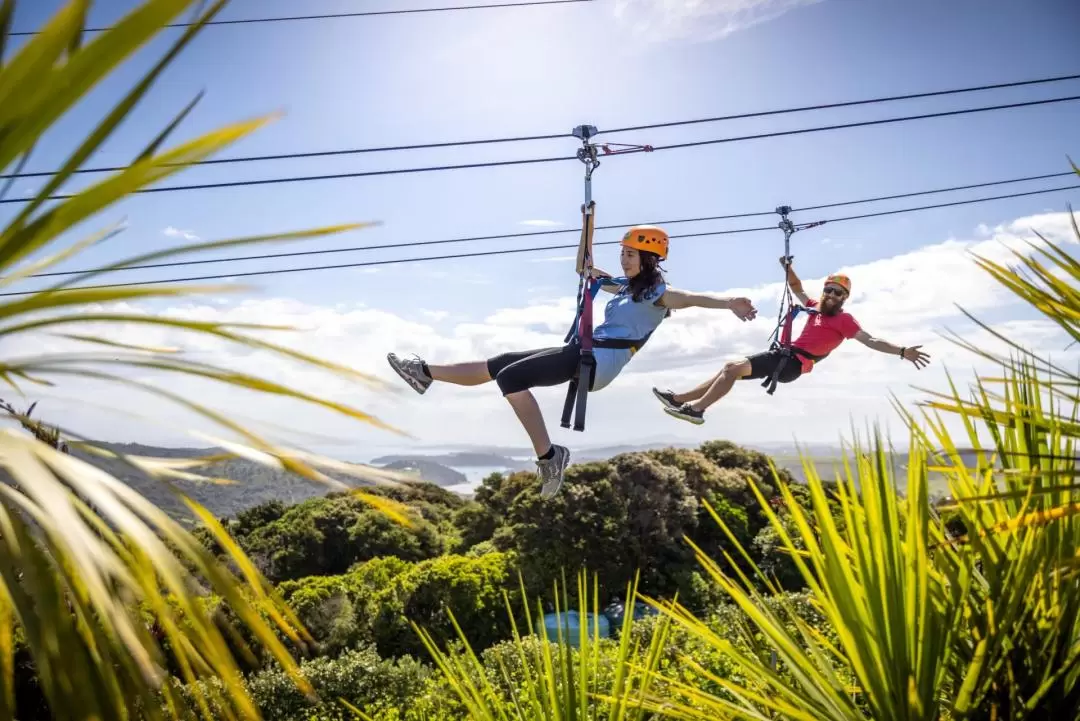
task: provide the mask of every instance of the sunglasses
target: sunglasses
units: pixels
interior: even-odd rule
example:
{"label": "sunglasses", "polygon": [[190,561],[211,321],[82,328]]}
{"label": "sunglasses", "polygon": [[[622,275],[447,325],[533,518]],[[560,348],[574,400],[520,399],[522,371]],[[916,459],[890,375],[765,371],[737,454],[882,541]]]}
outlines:
{"label": "sunglasses", "polygon": [[828,286],[823,289],[823,294],[828,295],[832,295],[843,298],[847,293],[842,288],[836,287],[828,287]]}

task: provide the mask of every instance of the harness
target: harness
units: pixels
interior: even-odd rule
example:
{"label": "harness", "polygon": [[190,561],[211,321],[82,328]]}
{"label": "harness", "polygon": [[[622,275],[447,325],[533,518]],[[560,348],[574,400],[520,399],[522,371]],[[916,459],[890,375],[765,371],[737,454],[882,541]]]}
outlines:
{"label": "harness", "polygon": [[829,354],[817,355],[792,345],[792,330],[795,319],[801,311],[811,316],[819,311],[795,303],[787,279],[793,257],[790,253],[790,240],[795,231],[823,225],[826,221],[819,221],[796,227],[788,217],[792,209],[788,206],[780,206],[775,211],[781,215],[779,227],[784,233],[784,288],[779,309],[777,326],[770,337],[770,351],[779,353],[780,359],[772,374],[760,384],[767,389],[767,394],[773,395],[783,371],[792,360],[797,361],[796,356],[804,357],[816,362],[824,359]]}
{"label": "harness", "polygon": [[[585,164],[584,189],[584,202],[582,206],[582,228],[577,257],[576,269],[579,275],[575,320],[563,341],[567,342],[576,339],[580,349],[580,357],[574,376],[569,382],[561,420],[561,427],[569,429],[572,412],[574,416],[573,431],[584,431],[588,394],[594,382],[596,363],[593,348],[608,348],[629,349],[634,353],[643,346],[650,336],[634,340],[593,338],[593,301],[605,282],[615,282],[611,279],[597,279],[592,277],[593,263],[593,235],[595,223],[595,203],[592,198],[592,173],[599,165],[597,146],[589,141],[598,132],[595,126],[581,125],[573,129],[573,135],[581,139],[583,146],[577,150],[577,158]],[[605,155],[628,152],[651,151],[653,147],[624,145],[622,150],[612,150],[609,143],[601,147]]]}

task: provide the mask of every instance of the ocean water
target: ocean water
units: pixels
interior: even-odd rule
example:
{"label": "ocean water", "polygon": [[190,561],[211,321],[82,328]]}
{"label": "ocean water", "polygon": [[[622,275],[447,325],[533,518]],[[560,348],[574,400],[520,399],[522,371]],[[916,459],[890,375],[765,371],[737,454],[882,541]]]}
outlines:
{"label": "ocean water", "polygon": [[506,474],[512,472],[512,469],[508,469],[504,467],[493,466],[460,467],[450,466],[455,470],[466,475],[468,479],[466,482],[449,486],[445,486],[446,490],[470,497],[481,484],[483,479],[489,475],[496,472]]}
{"label": "ocean water", "polygon": [[[373,445],[365,447],[364,452],[358,460],[363,463],[371,463],[374,458],[398,455],[419,458],[449,454],[456,452],[475,452],[479,449],[463,446],[420,446],[388,445]],[[466,496],[471,496],[480,485],[485,477],[496,472],[507,474],[516,469],[498,465],[472,466],[456,465],[437,458],[432,459],[466,476],[468,481],[444,487],[448,490]],[[505,457],[521,466],[531,467],[535,460],[531,454],[523,455],[513,454]]]}

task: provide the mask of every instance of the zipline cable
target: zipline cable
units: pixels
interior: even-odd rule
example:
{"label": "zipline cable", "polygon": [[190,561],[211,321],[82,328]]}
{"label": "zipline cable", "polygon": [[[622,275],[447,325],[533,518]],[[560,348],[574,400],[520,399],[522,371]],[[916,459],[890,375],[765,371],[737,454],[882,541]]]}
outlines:
{"label": "zipline cable", "polygon": [[[555,157],[481,162],[477,163],[342,173],[195,184],[135,189],[131,194],[142,194],[225,188],[378,176],[530,164],[577,160],[576,156]],[[1080,95],[1055,98],[898,117],[730,137],[726,138],[671,144],[664,146],[645,146],[620,154],[632,154],[770,138],[927,119],[1042,105],[1080,100]],[[0,204],[32,202],[34,197],[0,198]],[[65,200],[76,196],[72,194],[49,195],[48,200]]]}
{"label": "zipline cable", "polygon": [[828,103],[781,109],[743,113],[730,115],[709,117],[691,120],[674,121],[599,130],[599,134],[605,134],[647,130],[743,119],[756,118],[810,111],[814,111],[923,98],[942,96],[980,91],[1059,82],[1080,79],[1080,73],[1046,78],[999,83],[972,87],[889,96],[863,100]]}
{"label": "zipline cable", "polygon": [[[411,258],[402,258],[329,265],[241,272],[156,280],[84,286],[74,286],[54,291],[60,293],[77,290],[117,288],[248,277],[364,267],[373,267],[394,264],[424,262],[516,254],[554,250],[577,249],[579,244],[518,248]],[[1053,192],[1080,189],[1080,185],[1070,185],[1053,188],[950,202],[834,218],[821,221],[829,224],[867,218],[1029,196]],[[700,232],[669,236],[673,239],[678,238],[704,237],[753,232],[775,231],[776,225],[769,226]],[[25,296],[49,292],[44,289],[35,291],[7,292],[0,293],[0,297]],[[622,241],[612,241],[594,242],[594,245],[614,245]]]}
{"label": "zipline cable", "polygon": [[[597,133],[613,133],[780,115],[835,108],[867,105],[911,99],[967,93],[995,89],[1061,82],[1080,79],[1080,74],[1068,75],[925,92],[789,108],[759,111],[707,118],[669,122],[604,130]],[[208,165],[318,158],[372,153],[404,151],[563,139],[573,137],[571,133],[560,133],[455,141],[447,141],[377,147],[336,149],[321,151],[308,151],[206,159],[189,164],[189,167]],[[0,175],[0,179],[48,177],[55,175],[56,171],[34,171]],[[73,174],[85,174],[123,171],[127,166],[100,166],[77,169]]]}
{"label": "zipline cable", "polygon": [[687,148],[724,143],[795,135],[841,129],[873,126],[906,121],[955,116],[983,112],[1041,105],[1080,100],[1080,95],[1054,98],[948,111],[944,111],[908,116],[830,125],[804,129],[788,130],[710,140],[688,142],[651,147],[653,151]]}
{"label": "zipline cable", "polygon": [[[534,231],[443,239],[313,250],[292,251],[228,257],[140,264],[115,269],[111,272],[249,261],[256,260],[324,255],[351,252],[369,251],[473,242],[576,233],[580,232],[579,227],[566,229]],[[1061,172],[927,190],[796,208],[791,212],[801,212],[869,203],[1030,181],[1072,176],[1077,174],[1070,171]],[[776,211],[763,211],[720,215],[595,226],[594,230],[622,229],[636,225],[668,225],[774,216]],[[67,271],[55,271],[32,274],[27,278],[61,277],[96,272],[101,268]]]}
{"label": "zipline cable", "polygon": [[[532,0],[524,2],[470,5],[429,8],[416,8],[392,10],[366,11],[254,18],[244,18],[207,21],[204,25],[208,26],[223,25],[242,25],[328,19],[349,19],[354,18],[459,11],[554,5],[591,2],[594,0]],[[194,26],[195,22],[181,22],[164,25],[163,28],[184,28]],[[20,31],[8,33],[11,37],[37,35],[41,31]],[[103,32],[112,28],[108,26],[84,28],[84,32]]]}

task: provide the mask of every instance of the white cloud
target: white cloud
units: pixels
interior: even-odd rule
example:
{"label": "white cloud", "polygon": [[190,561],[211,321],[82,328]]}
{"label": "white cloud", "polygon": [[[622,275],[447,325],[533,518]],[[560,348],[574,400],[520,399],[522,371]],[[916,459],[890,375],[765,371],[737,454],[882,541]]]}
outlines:
{"label": "white cloud", "polygon": [[[894,431],[902,431],[889,401],[890,392],[906,403],[924,397],[910,386],[946,389],[946,366],[962,386],[973,371],[993,371],[987,364],[938,336],[946,328],[984,344],[988,337],[959,314],[957,304],[992,323],[1014,339],[1068,366],[1080,359],[1080,348],[1065,349],[1068,341],[1053,325],[1011,300],[1013,296],[974,264],[973,254],[1008,263],[1011,248],[1023,251],[1034,229],[1053,241],[1076,245],[1066,213],[1026,217],[994,229],[990,238],[950,240],[841,270],[854,280],[848,308],[868,332],[900,345],[922,344],[932,357],[931,367],[919,371],[899,360],[849,341],[807,376],[768,397],[756,382],[742,384],[707,413],[705,426],[694,427],[666,416],[648,391],[651,385],[687,390],[716,372],[725,361],[764,349],[774,324],[780,284],[724,291],[749,296],[759,308],[759,320],[743,324],[727,311],[680,310],[667,320],[619,378],[590,402],[588,428],[584,436],[558,428],[565,387],[539,389],[537,393],[554,439],[572,447],[666,436],[691,441],[725,437],[742,442],[782,440],[833,441],[874,420],[889,422]],[[494,385],[478,388],[437,385],[421,398],[403,386],[386,364],[385,353],[417,354],[434,364],[486,359],[501,352],[559,345],[574,315],[574,298],[564,293],[469,319],[447,318],[440,311],[341,304],[329,308],[287,299],[253,299],[225,307],[208,301],[170,309],[166,315],[216,321],[297,325],[304,333],[259,334],[289,346],[381,376],[403,392],[392,396],[265,353],[133,324],[109,335],[111,339],[157,346],[182,346],[200,360],[234,367],[355,406],[430,443],[458,442],[525,445],[526,438]],[[373,444],[395,442],[393,435],[298,404],[181,378],[169,380],[169,389],[267,422],[352,440],[353,446],[333,451],[360,459]],[[56,393],[68,393],[106,407],[159,414],[160,402],[119,389],[63,380]],[[35,353],[70,347],[70,341],[43,336],[8,341],[11,354],[32,346]],[[117,418],[117,434],[128,440],[152,440],[153,427]],[[95,433],[103,426],[101,412],[72,408],[70,417]],[[823,279],[804,278],[812,296]]]}
{"label": "white cloud", "polygon": [[192,231],[180,229],[173,226],[169,226],[164,229],[163,234],[169,237],[180,238],[190,241],[197,241],[201,238]]}
{"label": "white cloud", "polygon": [[556,227],[564,225],[562,222],[558,221],[543,219],[536,219],[532,220],[524,220],[519,222],[519,225],[534,227]]}
{"label": "white cloud", "polygon": [[706,41],[720,39],[758,24],[772,20],[796,8],[817,3],[822,0],[615,0],[614,17],[642,37],[655,41],[684,40]]}

